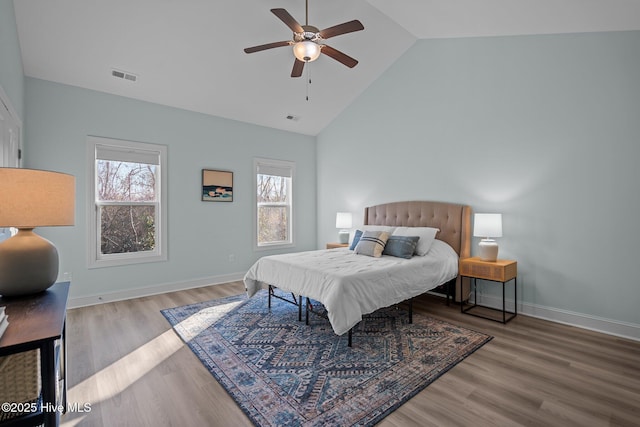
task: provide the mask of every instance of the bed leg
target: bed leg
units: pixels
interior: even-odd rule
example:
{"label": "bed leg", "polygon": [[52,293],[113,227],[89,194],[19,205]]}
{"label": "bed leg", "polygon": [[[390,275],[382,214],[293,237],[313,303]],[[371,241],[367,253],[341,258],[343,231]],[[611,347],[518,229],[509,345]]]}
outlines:
{"label": "bed leg", "polygon": [[271,285],[268,285],[268,305],[269,311],[271,308],[271,297],[272,295],[273,289]]}
{"label": "bed leg", "polygon": [[301,321],[302,319],[302,298],[301,294],[298,298],[298,321]]}
{"label": "bed leg", "polygon": [[310,301],[308,297],[304,297],[306,298],[305,311],[305,324],[308,325],[309,325],[309,309]]}
{"label": "bed leg", "polygon": [[348,347],[352,347],[352,332],[353,328],[350,328],[348,332]]}
{"label": "bed leg", "polygon": [[409,301],[409,323],[412,324],[413,322],[413,299],[412,297]]}

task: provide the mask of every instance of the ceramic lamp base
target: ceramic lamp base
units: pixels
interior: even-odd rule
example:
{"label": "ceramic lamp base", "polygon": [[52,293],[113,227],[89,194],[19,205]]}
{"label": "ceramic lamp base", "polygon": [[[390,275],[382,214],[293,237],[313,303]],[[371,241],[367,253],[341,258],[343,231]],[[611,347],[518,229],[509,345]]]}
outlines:
{"label": "ceramic lamp base", "polygon": [[346,244],[344,243],[348,243],[349,239],[349,231],[347,230],[340,230],[338,234],[339,243]]}
{"label": "ceramic lamp base", "polygon": [[491,239],[482,239],[479,245],[479,250],[478,257],[483,261],[495,262],[497,260],[498,250],[498,245],[496,241]]}
{"label": "ceramic lamp base", "polygon": [[16,235],[0,243],[0,295],[7,297],[29,295],[41,292],[49,288],[57,280],[59,260],[57,249],[51,242],[34,233],[32,229],[20,229]]}

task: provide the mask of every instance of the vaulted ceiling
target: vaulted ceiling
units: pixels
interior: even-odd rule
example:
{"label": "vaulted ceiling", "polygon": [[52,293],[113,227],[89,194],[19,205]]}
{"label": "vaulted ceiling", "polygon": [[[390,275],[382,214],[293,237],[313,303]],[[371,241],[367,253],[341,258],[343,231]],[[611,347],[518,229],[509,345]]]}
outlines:
{"label": "vaulted ceiling", "polygon": [[[316,136],[418,39],[631,30],[640,30],[640,0],[309,0],[309,24],[321,29],[355,19],[361,20],[365,30],[330,38],[326,43],[358,60],[359,64],[352,70],[325,55],[306,66],[302,78],[290,78],[294,58],[290,46],[249,54],[243,53],[245,47],[291,39],[292,31],[269,10],[284,7],[300,24],[305,24],[305,0],[13,0],[25,74],[29,76],[254,124]],[[137,76],[136,82],[112,76],[113,69]]]}

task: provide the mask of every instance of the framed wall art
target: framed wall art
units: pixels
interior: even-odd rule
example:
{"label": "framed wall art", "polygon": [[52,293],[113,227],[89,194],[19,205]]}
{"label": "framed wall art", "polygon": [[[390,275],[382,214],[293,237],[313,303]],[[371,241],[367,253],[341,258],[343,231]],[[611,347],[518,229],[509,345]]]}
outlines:
{"label": "framed wall art", "polygon": [[216,170],[202,169],[202,201],[233,202],[233,172]]}

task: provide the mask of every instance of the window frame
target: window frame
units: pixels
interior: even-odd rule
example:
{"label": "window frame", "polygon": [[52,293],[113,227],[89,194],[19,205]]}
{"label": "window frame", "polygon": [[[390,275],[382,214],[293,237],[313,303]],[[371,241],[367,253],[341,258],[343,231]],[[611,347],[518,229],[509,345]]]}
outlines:
{"label": "window frame", "polygon": [[[253,195],[254,199],[253,208],[253,247],[255,251],[263,251],[275,249],[291,248],[295,246],[294,220],[295,208],[294,210],[295,162],[286,160],[279,160],[263,158],[254,158],[253,173]],[[257,178],[260,166],[276,169],[287,169],[290,174],[290,178],[289,201],[288,206],[289,210],[288,214],[289,222],[288,226],[289,230],[289,241],[285,242],[279,242],[258,244],[258,212],[259,204],[257,198]],[[280,206],[287,205],[282,203],[269,203],[264,205]]]}
{"label": "window frame", "polygon": [[[168,260],[167,251],[167,213],[168,209],[167,198],[168,183],[167,172],[167,147],[163,145],[124,140],[93,136],[87,136],[87,222],[89,230],[88,235],[88,268],[96,268],[118,266],[154,262],[162,262]],[[96,195],[97,169],[97,146],[112,147],[119,151],[127,151],[134,153],[142,151],[158,153],[157,175],[161,178],[156,180],[156,193],[159,200],[152,202],[108,202],[98,201]],[[110,254],[102,254],[100,247],[100,225],[99,206],[132,205],[156,206],[155,249],[151,251]]]}

